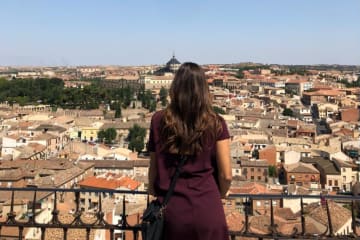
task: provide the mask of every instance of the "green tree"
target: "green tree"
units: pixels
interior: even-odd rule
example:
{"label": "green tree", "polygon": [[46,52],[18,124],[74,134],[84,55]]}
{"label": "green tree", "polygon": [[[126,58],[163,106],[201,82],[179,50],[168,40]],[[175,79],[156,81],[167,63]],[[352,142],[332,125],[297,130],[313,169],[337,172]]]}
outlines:
{"label": "green tree", "polygon": [[112,142],[116,139],[117,133],[115,128],[109,128],[105,130],[106,138],[106,143],[114,143]]}
{"label": "green tree", "polygon": [[291,109],[287,108],[285,108],[282,114],[285,116],[293,116],[293,111]]}
{"label": "green tree", "polygon": [[145,145],[144,146],[144,141],[146,134],[146,129],[139,126],[140,125],[135,124],[132,128],[129,129],[128,139],[129,143],[128,148],[133,151],[141,152],[143,149]]}
{"label": "green tree", "polygon": [[116,130],[115,128],[106,128],[108,129],[104,130],[103,129],[98,132],[98,138],[100,141],[101,142],[105,141],[106,144],[111,144],[115,140],[117,135]]}
{"label": "green tree", "polygon": [[270,165],[268,168],[269,176],[270,177],[277,177],[277,171],[275,166]]}
{"label": "green tree", "polygon": [[150,103],[149,110],[150,112],[154,112],[156,109],[156,101],[152,100]]}
{"label": "green tree", "polygon": [[146,91],[141,93],[140,98],[141,102],[143,107],[147,109],[150,109],[150,107],[153,101],[155,101],[154,97],[153,96],[151,91],[149,90]]}
{"label": "green tree", "polygon": [[235,77],[240,78],[238,79],[243,79],[244,78],[244,74],[242,69],[239,69]]}
{"label": "green tree", "polygon": [[346,88],[351,88],[360,87],[360,75],[356,81],[349,82],[347,79],[343,79],[336,82],[338,82],[344,84]]}
{"label": "green tree", "polygon": [[126,87],[125,89],[124,87],[124,93],[123,106],[126,108],[130,106],[132,99],[133,93],[130,87]]}
{"label": "green tree", "polygon": [[163,87],[162,86],[159,93],[161,104],[162,106],[166,106],[167,102],[168,90]]}
{"label": "green tree", "polygon": [[104,129],[103,129],[99,131],[97,135],[97,137],[100,142],[104,142],[104,141],[106,138],[106,134]]}
{"label": "green tree", "polygon": [[0,102],[9,101],[7,102],[15,101],[20,104],[38,104],[39,102],[68,109],[94,109],[98,108],[100,104],[107,103],[115,100],[121,103],[124,107],[128,107],[133,99],[134,89],[130,87],[118,88],[106,88],[101,85],[101,79],[84,79],[92,84],[83,87],[71,88],[64,88],[64,83],[62,79],[54,78],[40,78],[38,79],[16,79],[9,81],[5,79],[0,79]]}
{"label": "green tree", "polygon": [[115,106],[115,118],[120,118],[122,114],[121,109],[120,103],[119,105],[118,102]]}
{"label": "green tree", "polygon": [[226,112],[221,108],[217,106],[213,106],[214,113],[215,112],[219,114],[226,114]]}

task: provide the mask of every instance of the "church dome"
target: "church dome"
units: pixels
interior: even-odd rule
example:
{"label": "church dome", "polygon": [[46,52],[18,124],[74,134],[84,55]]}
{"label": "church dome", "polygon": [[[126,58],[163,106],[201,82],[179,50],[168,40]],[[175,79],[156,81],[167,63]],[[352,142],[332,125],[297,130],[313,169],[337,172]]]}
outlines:
{"label": "church dome", "polygon": [[171,65],[180,65],[181,63],[176,59],[174,55],[173,56],[169,61],[168,61],[166,65],[168,66]]}
{"label": "church dome", "polygon": [[157,70],[154,74],[157,75],[164,75],[166,73],[174,73],[180,68],[181,64],[175,57],[174,53],[172,57],[168,62],[167,62],[165,66]]}

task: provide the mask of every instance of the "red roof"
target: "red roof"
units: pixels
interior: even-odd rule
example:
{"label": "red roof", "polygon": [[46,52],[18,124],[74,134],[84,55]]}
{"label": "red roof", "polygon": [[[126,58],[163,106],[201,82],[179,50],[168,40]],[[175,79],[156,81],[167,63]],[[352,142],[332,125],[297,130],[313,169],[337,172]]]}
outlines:
{"label": "red roof", "polygon": [[296,84],[304,83],[309,82],[307,80],[303,79],[293,79],[289,80],[285,83]]}
{"label": "red roof", "polygon": [[129,177],[125,176],[123,176],[116,178],[110,175],[107,175],[103,176],[92,176],[85,179],[78,184],[82,187],[87,187],[105,189],[111,189],[126,188],[130,190],[134,190],[138,188],[140,186],[140,182],[134,180]]}
{"label": "red roof", "polygon": [[320,90],[312,92],[304,92],[303,95],[316,96],[338,96],[343,95],[343,92],[340,91],[335,89],[330,89],[328,90]]}
{"label": "red roof", "polygon": [[240,187],[232,188],[230,190],[231,193],[236,194],[262,194],[269,193],[269,192],[265,185],[253,182],[250,182],[246,183]]}

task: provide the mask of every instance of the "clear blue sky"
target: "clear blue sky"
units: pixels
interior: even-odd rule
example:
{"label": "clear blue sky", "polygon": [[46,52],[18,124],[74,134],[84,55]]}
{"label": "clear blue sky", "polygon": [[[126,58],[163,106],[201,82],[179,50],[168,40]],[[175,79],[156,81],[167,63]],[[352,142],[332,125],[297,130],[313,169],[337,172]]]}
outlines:
{"label": "clear blue sky", "polygon": [[111,64],[126,65],[163,64],[169,59],[174,51],[179,61],[194,61],[202,64],[209,63],[232,63],[248,61],[266,63],[295,64],[360,64],[360,0],[208,0],[86,0],[0,0],[0,65],[82,65]]}

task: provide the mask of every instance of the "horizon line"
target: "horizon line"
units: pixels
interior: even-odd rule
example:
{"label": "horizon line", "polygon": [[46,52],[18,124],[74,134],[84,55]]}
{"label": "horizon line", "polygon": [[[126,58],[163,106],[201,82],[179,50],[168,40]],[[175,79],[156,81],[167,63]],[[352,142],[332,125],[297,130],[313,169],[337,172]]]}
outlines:
{"label": "horizon line", "polygon": [[[141,64],[137,65],[133,64],[126,65],[116,64],[78,64],[70,65],[72,64],[62,65],[58,65],[56,64],[52,65],[24,64],[19,65],[15,64],[11,65],[6,65],[0,64],[1,69],[2,68],[30,68],[30,67],[34,68],[47,67],[51,68],[58,67],[135,67],[158,66],[162,66],[167,64],[165,63],[161,63],[163,64]],[[227,63],[197,63],[200,65],[229,65],[250,64],[254,64],[268,66],[274,65],[283,66],[347,66],[360,67],[360,64],[351,64],[329,63],[317,63],[305,64],[277,63],[263,63],[259,62],[243,61],[245,62]],[[186,62],[188,61],[183,61]]]}

